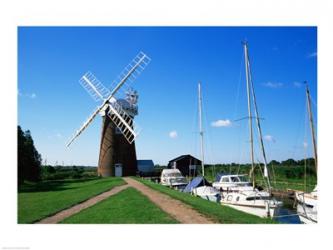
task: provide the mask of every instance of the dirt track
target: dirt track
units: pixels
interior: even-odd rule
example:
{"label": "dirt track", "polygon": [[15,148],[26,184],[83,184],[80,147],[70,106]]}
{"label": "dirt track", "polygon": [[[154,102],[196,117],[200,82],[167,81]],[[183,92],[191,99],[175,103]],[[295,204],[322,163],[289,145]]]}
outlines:
{"label": "dirt track", "polygon": [[129,184],[117,186],[108,191],[87,200],[70,208],[61,211],[52,216],[48,217],[36,222],[36,224],[54,224],[59,222],[77,213],[78,213],[84,209],[94,205],[99,202],[106,199],[111,196],[116,194],[125,189],[129,187],[133,187],[146,196],[156,205],[175,219],[180,222],[186,224],[210,224],[215,222],[196,211],[189,206],[178,200],[174,199],[167,195],[154,190],[137,181],[133,179],[128,177],[122,178]]}
{"label": "dirt track", "polygon": [[37,222],[36,224],[54,224],[59,222],[65,219],[66,218],[71,216],[79,212],[84,209],[94,205],[99,202],[129,187],[129,185],[123,185],[121,186],[117,186],[108,191],[105,192],[101,194],[91,198],[79,204],[67,209],[61,211],[52,216],[48,217]]}
{"label": "dirt track", "polygon": [[128,184],[128,185],[133,187],[149,198],[150,200],[164,211],[169,214],[178,221],[182,223],[189,224],[210,224],[215,222],[210,220],[187,205],[178,200],[172,198],[167,195],[161,193],[152,189],[137,181],[133,179],[128,177],[123,178]]}

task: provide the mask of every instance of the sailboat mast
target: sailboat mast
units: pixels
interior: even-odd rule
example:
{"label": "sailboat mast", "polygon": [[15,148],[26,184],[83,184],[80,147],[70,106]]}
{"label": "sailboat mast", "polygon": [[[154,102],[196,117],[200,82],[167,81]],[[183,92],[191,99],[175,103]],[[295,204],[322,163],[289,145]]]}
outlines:
{"label": "sailboat mast", "polygon": [[271,189],[270,181],[268,171],[267,165],[267,161],[265,149],[263,141],[263,139],[260,121],[259,115],[254,88],[252,79],[251,74],[251,72],[249,60],[248,61],[248,66],[250,74],[249,73],[250,78],[250,82],[252,93],[253,100],[255,112],[256,122],[259,136],[260,146],[262,152],[264,163],[264,175],[267,179],[268,188]]}
{"label": "sailboat mast", "polygon": [[244,49],[245,65],[246,75],[247,93],[248,113],[249,132],[250,146],[251,167],[251,171],[253,187],[255,186],[254,164],[254,156],[253,141],[253,137],[252,118],[251,104],[250,95],[250,81],[248,63],[248,57],[247,42],[243,42]]}
{"label": "sailboat mast", "polygon": [[306,82],[306,90],[308,111],[310,123],[311,130],[312,136],[312,140],[314,155],[315,163],[316,173],[317,171],[317,152],[316,143],[314,127],[313,120],[312,110],[311,108],[310,97],[308,85]]}
{"label": "sailboat mast", "polygon": [[198,94],[199,112],[199,128],[200,138],[201,158],[202,176],[204,176],[204,145],[203,136],[202,119],[202,103],[201,88],[201,84],[199,81],[198,86]]}

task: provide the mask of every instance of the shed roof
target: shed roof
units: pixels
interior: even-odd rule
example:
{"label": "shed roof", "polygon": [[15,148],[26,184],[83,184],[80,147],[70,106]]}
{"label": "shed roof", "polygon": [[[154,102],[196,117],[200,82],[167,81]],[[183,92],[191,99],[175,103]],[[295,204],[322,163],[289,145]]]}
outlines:
{"label": "shed roof", "polygon": [[189,154],[185,155],[182,155],[173,159],[168,162],[170,163],[171,162],[178,161],[184,158],[189,157],[194,159],[198,161],[200,161],[200,160],[196,158]]}
{"label": "shed roof", "polygon": [[137,164],[140,165],[154,165],[153,161],[151,160],[137,160]]}
{"label": "shed roof", "polygon": [[139,171],[144,172],[150,172],[154,171],[154,164],[152,160],[137,160],[137,166]]}

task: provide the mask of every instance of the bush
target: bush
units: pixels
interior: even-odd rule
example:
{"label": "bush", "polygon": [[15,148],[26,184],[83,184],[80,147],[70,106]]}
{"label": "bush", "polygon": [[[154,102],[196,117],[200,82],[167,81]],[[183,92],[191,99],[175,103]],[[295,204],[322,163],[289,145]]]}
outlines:
{"label": "bush", "polygon": [[96,168],[84,167],[72,166],[74,167],[66,167],[58,166],[54,167],[50,166],[45,166],[43,167],[42,176],[43,180],[51,180],[72,179],[86,179],[95,178],[97,177],[97,173]]}

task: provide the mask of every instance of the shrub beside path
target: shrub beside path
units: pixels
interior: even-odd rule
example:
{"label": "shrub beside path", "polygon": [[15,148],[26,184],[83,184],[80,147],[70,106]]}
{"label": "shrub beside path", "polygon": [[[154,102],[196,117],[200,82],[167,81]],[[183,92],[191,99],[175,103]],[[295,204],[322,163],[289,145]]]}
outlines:
{"label": "shrub beside path", "polygon": [[133,187],[149,198],[152,202],[174,218],[178,221],[182,223],[189,224],[206,224],[217,223],[201,214],[189,206],[178,200],[174,199],[169,196],[156,191],[137,181],[132,178],[128,177],[122,178],[127,182],[129,186]]}

